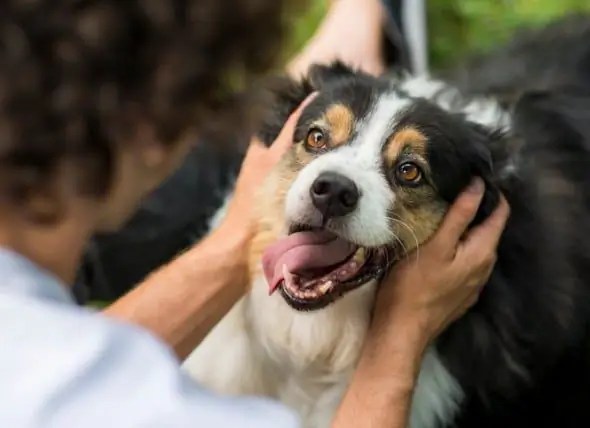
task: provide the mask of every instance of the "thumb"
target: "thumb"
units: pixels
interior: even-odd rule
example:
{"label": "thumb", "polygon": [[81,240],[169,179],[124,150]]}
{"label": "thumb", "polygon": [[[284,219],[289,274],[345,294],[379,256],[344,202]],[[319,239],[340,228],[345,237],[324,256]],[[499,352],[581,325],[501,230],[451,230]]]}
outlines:
{"label": "thumb", "polygon": [[462,245],[465,254],[474,254],[476,260],[480,260],[487,253],[491,253],[495,252],[498,246],[507,221],[510,214],[510,208],[505,198],[502,195],[500,202],[495,210],[484,222],[473,229],[467,234]]}
{"label": "thumb", "polygon": [[484,194],[485,186],[483,182],[480,178],[475,178],[469,186],[456,199],[445,216],[441,225],[433,240],[437,250],[445,256],[454,255],[458,244],[470,223],[475,217]]}

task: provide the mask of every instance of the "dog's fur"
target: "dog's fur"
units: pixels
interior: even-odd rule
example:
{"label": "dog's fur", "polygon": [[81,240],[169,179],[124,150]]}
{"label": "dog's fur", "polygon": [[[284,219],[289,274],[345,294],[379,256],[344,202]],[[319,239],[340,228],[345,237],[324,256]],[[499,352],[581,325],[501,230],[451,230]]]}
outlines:
{"label": "dog's fur", "polygon": [[[289,82],[275,87],[276,109],[260,133],[265,142],[274,140],[287,116],[314,89],[320,94],[304,111],[295,134],[295,146],[268,179],[260,198],[260,231],[251,248],[252,291],[235,306],[183,365],[199,382],[226,394],[261,394],[279,399],[300,413],[307,427],[327,428],[353,373],[369,322],[377,282],[371,281],[321,309],[309,312],[294,310],[280,293],[270,296],[260,265],[262,251],[286,233],[291,222],[313,222],[313,209],[305,198],[312,179],[321,171],[336,171],[351,178],[364,194],[354,214],[328,227],[348,240],[367,247],[399,244],[406,252],[425,242],[435,231],[449,205],[474,176],[482,177],[487,187],[475,224],[491,214],[502,191],[511,206],[511,215],[498,249],[498,262],[477,304],[443,333],[425,354],[411,409],[411,428],[433,428],[438,426],[523,428],[544,425],[568,428],[590,425],[590,356],[587,349],[590,306],[590,85],[530,88],[506,109],[493,99],[461,93],[448,84],[425,77],[397,75],[373,78],[337,65],[316,68],[304,83]],[[404,188],[390,178],[393,166],[406,148],[422,162],[428,183],[415,188]],[[310,153],[303,148],[306,132],[317,121],[328,122],[332,148],[321,153]],[[589,39],[572,41],[590,46]]]}

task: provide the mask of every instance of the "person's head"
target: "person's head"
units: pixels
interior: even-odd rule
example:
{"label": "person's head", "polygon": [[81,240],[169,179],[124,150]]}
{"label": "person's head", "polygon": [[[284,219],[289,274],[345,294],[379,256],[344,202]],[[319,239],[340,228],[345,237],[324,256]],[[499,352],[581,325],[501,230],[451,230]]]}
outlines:
{"label": "person's head", "polygon": [[232,101],[237,83],[244,85],[276,64],[286,27],[293,17],[287,0],[12,0],[3,5],[0,20],[0,246],[7,246],[23,253],[61,275],[71,277],[72,261],[54,260],[56,253],[70,253],[75,260],[89,234],[117,229],[131,216],[143,198],[175,169],[195,141],[196,134],[212,123],[233,125],[244,116]]}
{"label": "person's head", "polygon": [[195,141],[197,131],[224,113],[227,123],[233,123],[230,117],[231,82],[245,82],[269,69],[275,62],[284,30],[286,0],[13,0],[4,5],[0,22],[0,180],[1,218],[16,217],[38,227],[54,227],[74,211],[92,217],[96,230],[111,230],[121,225],[133,212],[141,199],[170,173]]}

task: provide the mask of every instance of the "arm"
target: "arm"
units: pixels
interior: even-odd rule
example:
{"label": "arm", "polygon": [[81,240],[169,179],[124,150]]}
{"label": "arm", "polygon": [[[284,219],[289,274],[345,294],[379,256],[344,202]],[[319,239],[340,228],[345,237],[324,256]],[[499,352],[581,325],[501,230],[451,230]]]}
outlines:
{"label": "arm", "polygon": [[[328,13],[311,39],[302,50],[287,66],[288,72],[295,77],[305,75],[310,66],[315,63],[326,64],[338,59],[354,67],[358,67],[368,73],[379,75],[385,68],[383,53],[383,47],[382,30],[385,17],[385,10],[381,0],[330,0]],[[341,42],[346,39],[346,43]]]}
{"label": "arm", "polygon": [[256,230],[253,212],[255,200],[252,196],[274,166],[291,145],[295,126],[302,110],[313,98],[313,93],[289,118],[275,142],[268,149],[256,141],[252,142],[245,156],[232,198],[222,224],[210,235],[194,247],[151,275],[140,285],[106,309],[104,313],[142,326],[158,336],[172,348],[181,360],[185,359],[246,291],[249,282],[247,260],[250,241]]}
{"label": "arm", "polygon": [[144,282],[107,308],[104,313],[141,325],[154,333],[170,345],[181,360],[187,357],[213,327],[231,308],[240,297],[245,293],[247,280],[247,268],[246,259],[248,240],[247,235],[236,229],[222,227],[167,265],[161,268],[147,278]]}
{"label": "arm", "polygon": [[495,212],[483,223],[467,232],[467,227],[475,216],[483,194],[483,183],[476,180],[452,205],[436,235],[420,249],[420,259],[411,255],[398,263],[380,287],[376,301],[374,315],[357,369],[347,393],[333,423],[332,428],[404,428],[408,425],[413,393],[423,355],[428,345],[449,325],[475,303],[494,266],[496,249],[509,213],[508,205],[502,200]]}
{"label": "arm", "polygon": [[[359,363],[348,390],[332,424],[332,428],[362,428],[369,427],[406,428],[409,421],[409,413],[415,384],[418,374],[423,353],[425,349],[425,343],[414,340],[424,336],[422,331],[413,331],[418,323],[407,323],[401,319],[393,323],[401,328],[394,330],[407,332],[396,337],[396,343],[393,348],[387,346],[383,343],[377,343],[373,340],[375,336],[370,337],[365,345],[365,351]],[[392,352],[383,352],[385,347]]]}

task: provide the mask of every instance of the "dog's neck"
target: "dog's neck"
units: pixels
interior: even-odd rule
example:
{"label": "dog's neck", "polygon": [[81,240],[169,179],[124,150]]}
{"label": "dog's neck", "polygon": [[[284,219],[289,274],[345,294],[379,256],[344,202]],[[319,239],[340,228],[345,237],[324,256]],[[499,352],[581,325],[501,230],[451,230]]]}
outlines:
{"label": "dog's neck", "polygon": [[250,317],[255,336],[267,353],[283,366],[290,366],[297,371],[304,371],[312,366],[320,366],[331,372],[345,371],[355,366],[368,325],[376,287],[375,283],[369,283],[346,295],[322,310],[307,312],[297,311],[289,306],[278,292],[269,297],[266,280],[262,275],[255,279],[249,299],[251,311]]}

